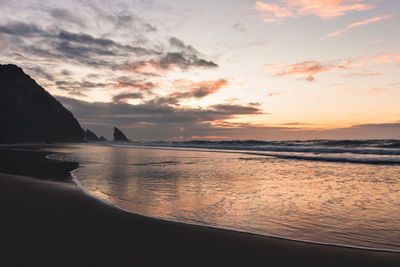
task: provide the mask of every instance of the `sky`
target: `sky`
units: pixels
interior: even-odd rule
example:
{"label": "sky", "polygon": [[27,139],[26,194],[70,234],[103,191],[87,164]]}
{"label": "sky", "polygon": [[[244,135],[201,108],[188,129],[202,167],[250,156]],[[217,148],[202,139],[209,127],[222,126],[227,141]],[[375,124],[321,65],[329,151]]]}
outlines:
{"label": "sky", "polygon": [[185,1],[181,0],[69,1],[0,0],[0,64],[15,64],[19,66],[74,114],[82,126],[108,138],[112,138],[112,128],[117,125],[131,140],[177,140],[206,139],[215,140],[244,139],[271,140],[318,139],[400,139],[400,2],[395,0],[223,0]]}

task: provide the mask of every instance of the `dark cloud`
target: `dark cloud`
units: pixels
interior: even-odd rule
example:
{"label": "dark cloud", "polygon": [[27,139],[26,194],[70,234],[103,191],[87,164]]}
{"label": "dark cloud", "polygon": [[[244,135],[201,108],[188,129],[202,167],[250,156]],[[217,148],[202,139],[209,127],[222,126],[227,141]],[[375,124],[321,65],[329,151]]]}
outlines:
{"label": "dark cloud", "polygon": [[[200,53],[190,45],[186,45],[183,41],[173,37],[169,39],[169,47],[164,52],[160,47],[156,49],[119,43],[109,38],[99,38],[84,32],[76,33],[55,27],[48,29],[43,29],[39,27],[34,23],[30,24],[19,22],[14,22],[0,26],[0,32],[21,38],[21,45],[18,47],[21,53],[27,56],[32,55],[43,58],[47,60],[56,61],[64,60],[96,68],[118,69],[133,72],[141,75],[152,76],[162,75],[164,71],[169,71],[178,68],[184,70],[197,67],[208,68],[216,68],[218,65],[212,61],[204,59]],[[118,63],[120,59],[138,58],[143,56],[148,57],[144,60],[137,60],[126,63]],[[129,17],[122,17],[119,19],[129,21]],[[32,42],[26,42],[32,38]]]}
{"label": "dark cloud", "polygon": [[62,97],[57,97],[61,102],[67,106],[82,122],[107,126],[113,124],[116,120],[121,124],[125,124],[146,123],[163,125],[167,124],[180,125],[183,127],[194,124],[202,124],[206,122],[211,122],[219,120],[231,119],[238,115],[245,115],[262,114],[261,110],[254,107],[237,105],[215,105],[208,108],[201,109],[189,108],[179,108],[166,104],[162,104],[156,99],[135,105],[119,102],[115,103],[111,102],[97,102],[91,103],[70,98]]}
{"label": "dark cloud", "polygon": [[84,127],[89,127],[99,134],[111,137],[113,125],[118,124],[130,138],[138,140],[166,140],[181,136],[190,139],[194,136],[227,136],[238,139],[282,140],[327,139],[340,137],[344,139],[350,139],[359,138],[363,139],[384,138],[398,138],[400,129],[400,123],[368,124],[357,125],[345,128],[324,130],[318,129],[302,129],[300,123],[294,122],[280,126],[268,126],[252,125],[244,123],[234,123],[225,121],[240,115],[249,115],[266,114],[253,106],[221,104],[202,109],[186,108],[178,108],[165,104],[160,104],[155,101],[148,101],[142,104],[132,105],[125,103],[108,103],[98,102],[92,103],[64,97],[56,97],[77,117]]}
{"label": "dark cloud", "polygon": [[83,96],[87,95],[85,93],[95,88],[103,88],[108,87],[111,85],[108,83],[98,83],[86,81],[69,81],[63,80],[61,81],[56,81],[55,84],[59,90],[67,91],[70,95]]}
{"label": "dark cloud", "polygon": [[36,67],[30,67],[26,69],[30,72],[32,72],[38,76],[43,78],[49,81],[54,81],[55,79],[54,75],[50,73],[38,66],[34,66]]}
{"label": "dark cloud", "polygon": [[76,24],[81,26],[85,26],[84,20],[80,17],[70,11],[66,9],[60,8],[53,8],[48,11],[49,15],[58,20],[62,20],[68,22]]}
{"label": "dark cloud", "polygon": [[106,49],[99,48],[95,47],[79,46],[74,45],[69,42],[60,42],[62,43],[57,43],[55,47],[58,52],[61,52],[61,54],[70,58],[80,59],[89,58],[94,55],[107,56],[115,56],[115,54],[113,51]]}
{"label": "dark cloud", "polygon": [[215,110],[221,114],[238,115],[242,115],[247,114],[245,115],[252,114],[260,114],[264,113],[260,109],[253,105],[243,106],[244,105],[230,104],[217,104],[210,107]]}
{"label": "dark cloud", "polygon": [[208,61],[202,58],[202,56],[195,48],[190,45],[186,45],[183,41],[174,37],[170,37],[169,42],[171,47],[177,49],[177,51],[167,53],[164,57],[161,58],[159,62],[162,68],[168,68],[172,65],[177,65],[182,68],[186,69],[193,66],[202,67],[207,67],[211,68],[219,66],[217,64],[211,61]]}
{"label": "dark cloud", "polygon": [[107,46],[105,47],[116,45],[116,43],[110,39],[96,38],[88,34],[80,34],[72,33],[67,31],[61,30],[58,35],[58,38],[62,40],[78,42],[78,43],[93,44],[103,46]]}
{"label": "dark cloud", "polygon": [[61,75],[65,76],[69,76],[73,73],[70,71],[65,69],[61,71]]}
{"label": "dark cloud", "polygon": [[[57,35],[58,39],[63,41],[79,43],[81,45],[93,45],[102,47],[106,47],[108,49],[113,49],[120,50],[120,52],[131,52],[137,55],[151,55],[158,54],[160,53],[150,49],[148,49],[141,47],[126,45],[118,43],[110,39],[102,38],[96,38],[91,35],[83,33],[78,34],[69,32],[62,29]],[[112,52],[116,55],[116,50]]]}
{"label": "dark cloud", "polygon": [[116,95],[113,97],[113,101],[117,103],[118,102],[125,102],[130,99],[142,99],[143,97],[144,96],[140,93],[123,93]]}
{"label": "dark cloud", "polygon": [[3,33],[11,35],[26,37],[32,36],[43,33],[43,32],[39,27],[34,24],[30,24],[21,22],[12,22],[2,25],[0,25],[0,33]]}
{"label": "dark cloud", "polygon": [[211,68],[219,67],[216,63],[200,58],[195,54],[188,55],[184,53],[180,52],[168,52],[162,56],[157,59],[152,59],[144,61],[134,61],[127,63],[123,64],[118,68],[120,69],[143,75],[152,76],[157,76],[160,71],[169,71],[176,67],[185,70],[196,67]]}
{"label": "dark cloud", "polygon": [[[10,15],[0,20],[0,32],[12,46],[7,45],[2,52],[4,59],[20,65],[25,68],[30,67],[35,76],[43,78],[52,83],[46,84],[49,90],[60,89],[76,96],[83,96],[91,89],[105,86],[114,89],[122,89],[145,90],[148,95],[154,94],[159,84],[150,78],[165,76],[172,71],[183,71],[196,68],[217,68],[217,64],[202,54],[192,46],[175,37],[171,37],[163,42],[148,39],[153,33],[157,31],[156,27],[131,12],[129,8],[123,8],[123,4],[119,3],[115,9],[110,10],[93,2],[82,2],[79,10],[60,8],[45,4],[38,6],[36,11],[42,12],[44,19],[27,17],[22,21],[14,21]],[[191,88],[174,96],[160,97],[154,99],[154,103],[172,104],[177,105],[180,99],[189,98],[201,98],[214,92],[220,88],[204,87]],[[94,82],[97,77],[85,77],[83,81],[75,78],[69,70],[83,68],[89,73],[94,72],[106,75],[111,84],[98,84]],[[38,66],[38,61],[47,63],[33,70],[32,66]]]}
{"label": "dark cloud", "polygon": [[187,45],[181,40],[175,37],[171,37],[169,40],[170,45],[171,47],[175,47],[182,51],[182,52],[194,54],[199,54],[199,53],[196,49],[189,45]]}
{"label": "dark cloud", "polygon": [[213,68],[219,66],[215,63],[201,58],[199,58],[197,54],[188,54],[177,52],[170,52],[160,58],[161,59],[157,62],[154,63],[158,64],[163,69],[168,69],[172,67],[170,66],[178,66],[182,68],[183,69],[187,69],[191,67],[200,67]]}
{"label": "dark cloud", "polygon": [[112,16],[108,16],[108,19],[112,21],[117,29],[124,28],[130,28],[134,30],[136,30],[140,29],[145,32],[156,32],[157,28],[149,23],[138,17],[131,14],[120,14],[122,15]]}

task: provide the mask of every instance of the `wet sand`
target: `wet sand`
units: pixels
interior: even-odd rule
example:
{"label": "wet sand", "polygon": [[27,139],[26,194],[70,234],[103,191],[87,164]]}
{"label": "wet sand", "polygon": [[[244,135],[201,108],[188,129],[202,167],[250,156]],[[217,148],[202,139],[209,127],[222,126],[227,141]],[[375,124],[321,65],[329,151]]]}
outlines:
{"label": "wet sand", "polygon": [[[85,194],[70,183],[60,181],[69,181],[69,170],[75,168],[75,164],[69,163],[63,164],[43,159],[44,152],[12,152],[0,150],[0,172],[14,173],[14,175],[0,174],[0,228],[1,233],[0,240],[1,262],[7,262],[6,266],[400,266],[400,253],[385,252],[307,243],[194,225],[164,221],[143,216],[132,214],[106,204]],[[50,179],[46,181],[25,176]],[[24,168],[26,162],[30,162],[30,167]],[[13,158],[12,153],[21,155]],[[7,161],[7,155],[14,159]]]}

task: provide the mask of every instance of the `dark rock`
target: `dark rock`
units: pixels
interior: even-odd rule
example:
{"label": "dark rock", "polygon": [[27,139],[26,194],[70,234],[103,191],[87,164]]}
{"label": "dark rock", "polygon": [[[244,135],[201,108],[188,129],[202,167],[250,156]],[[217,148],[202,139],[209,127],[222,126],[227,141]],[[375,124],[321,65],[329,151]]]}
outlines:
{"label": "dark rock", "polygon": [[99,141],[99,139],[96,134],[88,129],[87,129],[85,133],[85,140],[88,141]]}
{"label": "dark rock", "polygon": [[104,142],[108,142],[108,139],[104,138],[106,137],[100,136],[99,139],[99,141]]}
{"label": "dark rock", "polygon": [[114,131],[113,135],[114,137],[114,141],[122,141],[126,142],[130,141],[121,130],[120,130],[116,127],[114,127]]}
{"label": "dark rock", "polygon": [[44,142],[48,143],[55,142],[82,142],[84,139],[83,131],[79,123],[69,111],[59,102],[39,85],[29,76],[24,73],[22,69],[15,65],[0,65],[0,143],[13,143]]}

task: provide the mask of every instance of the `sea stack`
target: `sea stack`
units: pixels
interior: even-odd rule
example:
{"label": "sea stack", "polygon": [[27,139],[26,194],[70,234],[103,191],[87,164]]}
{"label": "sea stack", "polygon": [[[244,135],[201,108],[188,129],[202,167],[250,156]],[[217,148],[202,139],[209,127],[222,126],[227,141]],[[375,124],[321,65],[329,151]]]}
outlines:
{"label": "sea stack", "polygon": [[104,136],[100,136],[99,139],[100,142],[108,142],[108,141]]}
{"label": "sea stack", "polygon": [[30,142],[34,143],[69,142],[82,142],[84,139],[84,132],[79,123],[67,109],[51,95],[40,86],[18,66],[10,64],[4,65],[0,65],[0,143],[26,143]]}
{"label": "sea stack", "polygon": [[114,137],[114,141],[119,141],[126,142],[130,141],[121,130],[120,130],[116,127],[114,127],[114,131],[113,135]]}
{"label": "sea stack", "polygon": [[99,139],[96,134],[88,129],[87,129],[85,133],[85,140],[90,142],[91,141],[99,141]]}

